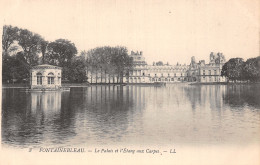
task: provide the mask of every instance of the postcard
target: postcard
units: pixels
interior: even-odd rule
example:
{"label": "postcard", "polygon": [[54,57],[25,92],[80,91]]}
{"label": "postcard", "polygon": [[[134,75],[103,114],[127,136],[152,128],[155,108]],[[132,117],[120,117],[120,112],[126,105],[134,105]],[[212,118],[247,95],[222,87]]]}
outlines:
{"label": "postcard", "polygon": [[1,164],[15,165],[84,164],[144,164],[223,165],[229,164],[240,165],[256,165],[260,163],[260,79],[259,0],[233,0],[165,0],[104,0],[7,0],[1,2],[0,12],[1,16],[2,51],[1,62],[1,115]]}

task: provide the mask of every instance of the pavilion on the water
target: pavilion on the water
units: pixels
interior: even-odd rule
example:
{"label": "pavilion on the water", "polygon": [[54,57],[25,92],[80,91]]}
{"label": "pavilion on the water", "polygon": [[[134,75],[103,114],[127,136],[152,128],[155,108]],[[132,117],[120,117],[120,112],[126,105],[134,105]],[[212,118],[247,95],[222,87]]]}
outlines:
{"label": "pavilion on the water", "polygon": [[52,90],[61,88],[61,76],[62,69],[61,67],[45,64],[41,65],[38,65],[31,68],[30,73],[30,88],[33,89],[50,89]]}

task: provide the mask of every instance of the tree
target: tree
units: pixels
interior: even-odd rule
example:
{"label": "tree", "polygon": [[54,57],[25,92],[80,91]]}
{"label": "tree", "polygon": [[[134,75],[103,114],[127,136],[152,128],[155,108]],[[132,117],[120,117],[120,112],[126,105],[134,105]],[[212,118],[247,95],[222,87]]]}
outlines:
{"label": "tree", "polygon": [[4,25],[3,30],[2,41],[2,45],[3,55],[7,53],[9,48],[10,48],[10,46],[15,42],[13,41],[17,40],[19,32],[19,28],[10,26]]}
{"label": "tree", "polygon": [[70,63],[73,57],[75,57],[77,53],[77,49],[74,44],[70,41],[65,39],[58,39],[53,42],[49,43],[47,47],[47,53],[45,54],[46,62],[47,60],[49,64],[61,66],[61,67],[68,66]]}
{"label": "tree", "polygon": [[71,78],[69,78],[71,74],[70,75],[71,70],[70,72],[71,63],[74,56],[75,57],[77,53],[77,49],[74,44],[70,41],[65,39],[59,39],[52,42],[50,42],[47,46],[47,53],[45,53],[44,60],[49,64],[59,66],[63,68],[62,71],[63,75],[62,78],[64,80],[68,80]]}
{"label": "tree", "polygon": [[40,43],[40,47],[42,55],[42,64],[45,64],[46,60],[45,62],[45,55],[47,50],[48,42],[49,41],[44,41],[44,40]]}
{"label": "tree", "polygon": [[104,47],[99,47],[92,49],[87,52],[87,67],[88,69],[91,73],[91,75],[95,74],[96,76],[96,80],[99,78],[97,74],[100,74],[101,82],[103,82],[103,77],[105,77],[105,83],[107,80],[107,74],[109,77],[109,84],[111,76],[113,79],[113,83],[115,83],[115,75],[117,77],[117,81],[116,82],[122,82],[123,76],[127,74],[132,66],[133,66],[133,62],[132,58],[129,57],[126,47],[112,47],[106,46]]}
{"label": "tree", "polygon": [[27,81],[29,77],[29,71],[28,73],[29,68],[25,61],[24,57],[23,52],[20,52],[16,54],[18,55],[11,56],[7,56],[3,57],[2,76],[2,81],[5,82],[14,82],[14,81],[18,82]]}
{"label": "tree", "polygon": [[32,32],[26,29],[20,29],[20,31],[17,39],[19,44],[23,50],[24,54],[23,52],[26,61],[29,66],[33,66],[38,64],[39,56],[40,51],[41,53],[41,44],[44,40],[40,35]]}
{"label": "tree", "polygon": [[38,56],[40,48],[40,43],[44,41],[42,37],[41,36],[26,29],[22,29],[17,27],[8,26],[4,26],[3,29],[2,42],[3,54],[2,52],[3,61],[2,66],[3,64],[3,81],[5,82],[9,82],[12,80],[22,81],[28,79],[29,77],[29,71],[31,66],[39,64],[38,63],[39,56],[38,58]]}
{"label": "tree", "polygon": [[246,79],[244,80],[254,81],[252,82],[259,81],[260,79],[260,56],[259,56],[255,58],[251,58],[246,61],[243,66],[243,77]]}
{"label": "tree", "polygon": [[76,56],[78,57],[74,57],[71,62],[70,66],[67,68],[69,68],[68,79],[70,82],[81,83],[85,81],[86,79],[86,72],[84,59],[80,56]]}
{"label": "tree", "polygon": [[122,83],[123,81],[123,76],[129,74],[129,70],[133,67],[133,59],[128,55],[128,51],[126,47],[114,47],[113,50],[111,63],[116,67],[117,79],[117,84],[118,82]]}
{"label": "tree", "polygon": [[242,58],[231,58],[230,60],[223,65],[221,73],[221,76],[224,76],[228,78],[228,80],[237,81],[237,80],[241,80],[243,79],[242,75],[243,77],[243,66],[244,62]]}
{"label": "tree", "polygon": [[157,62],[156,61],[156,66],[163,66],[163,62],[161,61]]}

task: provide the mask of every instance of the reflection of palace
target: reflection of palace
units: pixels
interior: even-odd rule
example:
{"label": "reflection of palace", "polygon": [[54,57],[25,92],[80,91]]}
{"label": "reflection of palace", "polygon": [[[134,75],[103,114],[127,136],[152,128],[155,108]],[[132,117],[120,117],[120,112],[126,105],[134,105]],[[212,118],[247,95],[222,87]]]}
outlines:
{"label": "reflection of palace", "polygon": [[[227,80],[221,76],[221,71],[222,67],[226,61],[224,55],[221,53],[216,53],[211,52],[210,56],[210,60],[209,64],[205,64],[205,60],[202,60],[197,63],[194,56],[191,59],[190,65],[182,65],[178,63],[176,65],[162,64],[158,64],[148,65],[145,60],[143,56],[143,52],[135,52],[131,51],[130,57],[133,57],[134,68],[130,71],[129,76],[130,77],[126,76],[122,79],[124,83],[146,83],[163,82],[167,83],[186,82],[224,82]],[[88,77],[98,77],[88,82],[97,83],[101,83],[101,73],[94,76],[88,75]],[[111,81],[108,80],[106,81],[102,81],[103,83]],[[108,77],[107,75],[102,77]]]}

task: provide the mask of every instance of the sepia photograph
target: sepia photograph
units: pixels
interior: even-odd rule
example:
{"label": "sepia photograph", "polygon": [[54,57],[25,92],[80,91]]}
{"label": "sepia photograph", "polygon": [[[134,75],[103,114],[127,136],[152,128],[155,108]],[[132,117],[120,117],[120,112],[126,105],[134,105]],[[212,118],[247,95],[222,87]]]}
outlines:
{"label": "sepia photograph", "polygon": [[259,27],[260,13],[260,2],[255,0],[110,0],[4,0],[0,2],[0,13],[1,23],[0,30],[2,43],[1,52],[1,139],[0,164],[17,165],[100,164],[138,164],[227,165],[260,165],[260,31]]}

